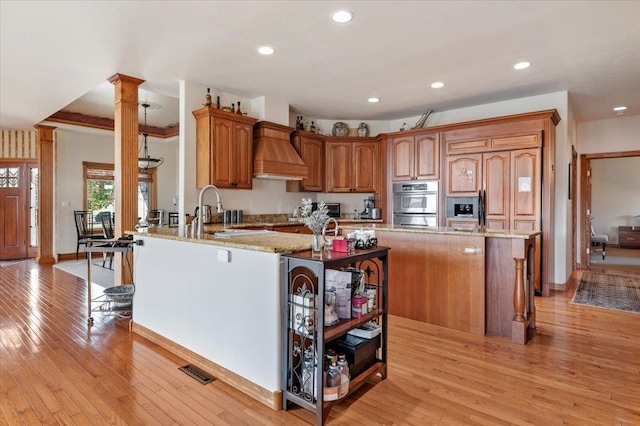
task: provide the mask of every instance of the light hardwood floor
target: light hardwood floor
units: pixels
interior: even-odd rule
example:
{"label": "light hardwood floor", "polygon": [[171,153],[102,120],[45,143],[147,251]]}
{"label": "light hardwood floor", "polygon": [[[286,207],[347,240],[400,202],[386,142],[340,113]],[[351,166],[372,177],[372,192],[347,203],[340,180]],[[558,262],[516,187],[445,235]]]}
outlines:
{"label": "light hardwood floor", "polygon": [[[572,305],[570,301],[576,283],[572,279],[567,292],[556,292],[549,298],[536,298],[538,319],[535,337],[524,347],[502,339],[481,337],[395,317],[389,318],[388,379],[366,385],[332,410],[327,424],[340,425],[513,424],[640,425],[640,315]],[[86,328],[86,286],[83,280],[55,268],[27,262],[0,268],[0,425],[32,424],[225,425],[298,425],[312,419],[304,409],[274,412],[218,380],[203,386],[177,369],[187,363],[116,324],[117,320],[96,318],[94,328]]]}

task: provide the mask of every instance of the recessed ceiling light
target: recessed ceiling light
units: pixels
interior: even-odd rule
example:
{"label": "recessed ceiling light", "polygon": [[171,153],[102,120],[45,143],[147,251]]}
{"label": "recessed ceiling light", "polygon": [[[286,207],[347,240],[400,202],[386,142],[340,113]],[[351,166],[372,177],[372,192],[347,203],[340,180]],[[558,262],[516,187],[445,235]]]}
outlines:
{"label": "recessed ceiling light", "polygon": [[442,82],[435,82],[431,84],[431,87],[435,89],[444,87],[446,85]]}
{"label": "recessed ceiling light", "polygon": [[512,67],[517,70],[522,70],[527,68],[530,67],[531,63],[529,62],[519,62]]}
{"label": "recessed ceiling light", "polygon": [[352,20],[353,18],[353,13],[349,11],[343,10],[339,10],[341,11],[336,11],[332,16],[333,21],[337,23],[346,23]]}
{"label": "recessed ceiling light", "polygon": [[369,99],[368,97],[368,102],[372,103],[376,103],[380,101],[380,99],[376,97],[370,97]]}
{"label": "recessed ceiling light", "polygon": [[614,107],[613,110],[616,111],[624,111],[628,108],[625,106],[617,106],[619,107]]}
{"label": "recessed ceiling light", "polygon": [[275,53],[275,49],[271,47],[267,46],[263,46],[259,48],[258,47],[258,52],[263,55],[271,55]]}

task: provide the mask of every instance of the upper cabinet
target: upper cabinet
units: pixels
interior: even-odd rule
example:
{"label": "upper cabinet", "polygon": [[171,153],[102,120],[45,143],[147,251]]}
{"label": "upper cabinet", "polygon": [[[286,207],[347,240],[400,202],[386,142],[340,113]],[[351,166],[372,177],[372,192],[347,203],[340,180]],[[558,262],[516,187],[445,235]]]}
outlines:
{"label": "upper cabinet", "polygon": [[355,137],[357,138],[339,138],[339,140],[327,140],[325,148],[326,192],[353,193],[360,192],[365,193],[376,192],[379,143],[373,138]]}
{"label": "upper cabinet", "polygon": [[308,167],[308,177],[298,181],[287,181],[287,191],[292,192],[325,192],[324,146],[325,136],[298,130],[293,133],[292,141],[293,145],[303,161]]}
{"label": "upper cabinet", "polygon": [[390,162],[392,181],[398,181],[439,179],[439,168],[440,154],[438,133],[403,135],[390,139],[390,151],[391,155]]}
{"label": "upper cabinet", "polygon": [[450,156],[446,158],[447,174],[446,196],[477,196],[482,184],[482,154],[467,154],[465,155]]}
{"label": "upper cabinet", "polygon": [[205,107],[192,112],[196,120],[197,155],[196,162],[196,181],[198,189],[212,183],[220,188],[229,188],[252,189],[253,159],[252,151],[253,137],[253,125],[257,120],[253,118],[220,110],[220,109]]}

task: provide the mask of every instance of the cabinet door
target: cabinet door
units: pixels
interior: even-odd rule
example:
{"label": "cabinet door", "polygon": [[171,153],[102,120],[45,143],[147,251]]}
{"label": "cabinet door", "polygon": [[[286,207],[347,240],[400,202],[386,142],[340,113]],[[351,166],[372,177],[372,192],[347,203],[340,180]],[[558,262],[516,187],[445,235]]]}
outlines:
{"label": "cabinet door", "polygon": [[252,148],[252,127],[248,125],[240,123],[234,123],[232,142],[232,148],[235,152],[233,155],[234,160],[232,166],[231,177],[232,175],[231,185],[233,188],[248,189],[252,188],[253,161]]}
{"label": "cabinet door", "polygon": [[234,180],[234,173],[233,166],[235,162],[235,153],[232,142],[233,124],[230,120],[215,118],[212,123],[213,129],[212,153],[211,156],[212,160],[211,164],[212,170],[213,184],[219,187],[224,187],[231,188]]}
{"label": "cabinet door", "polygon": [[352,188],[354,192],[375,192],[376,188],[375,181],[376,183],[377,159],[378,159],[377,152],[378,144],[375,142],[360,142],[353,144],[353,153]]}
{"label": "cabinet door", "polygon": [[447,188],[446,192],[447,196],[477,196],[481,186],[482,158],[482,154],[470,154],[466,155],[447,156]]}
{"label": "cabinet door", "polygon": [[299,151],[301,158],[307,166],[309,171],[309,177],[302,180],[302,191],[313,191],[322,192],[324,189],[324,143],[319,140],[302,137],[300,141],[300,149]]}
{"label": "cabinet door", "polygon": [[409,137],[403,137],[395,138],[390,141],[391,157],[391,165],[392,181],[406,181],[415,179],[414,162],[414,136]]}
{"label": "cabinet door", "polygon": [[488,153],[483,155],[483,186],[486,195],[485,202],[486,227],[490,229],[509,229],[510,225],[509,219],[510,213],[510,167],[511,159],[510,152],[502,152]]}
{"label": "cabinet door", "polygon": [[541,152],[539,148],[511,151],[511,162],[512,166],[511,179],[511,194],[512,200],[511,207],[511,219],[510,228],[516,230],[540,230],[541,200]]}
{"label": "cabinet door", "polygon": [[432,134],[428,135],[415,135],[415,155],[414,160],[415,166],[414,179],[439,179],[439,164],[440,160],[439,155],[439,143],[437,134]]}
{"label": "cabinet door", "polygon": [[353,192],[351,175],[354,171],[352,169],[353,165],[352,152],[352,143],[348,142],[328,142],[326,146],[326,160],[327,192]]}

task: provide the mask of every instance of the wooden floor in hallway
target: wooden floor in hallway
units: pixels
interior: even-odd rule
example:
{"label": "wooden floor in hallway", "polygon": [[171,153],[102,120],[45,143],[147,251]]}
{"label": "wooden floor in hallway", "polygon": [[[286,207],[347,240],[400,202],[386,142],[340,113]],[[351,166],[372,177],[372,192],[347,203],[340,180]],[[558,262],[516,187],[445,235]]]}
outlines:
{"label": "wooden floor in hallway", "polygon": [[[640,315],[569,304],[580,272],[575,272],[566,292],[556,291],[548,298],[536,298],[537,328],[531,342],[524,347],[499,338],[482,337],[396,317],[389,317],[388,378],[367,384],[332,410],[327,425],[506,425],[510,424],[559,425],[640,425]],[[300,425],[314,421],[305,410],[273,411],[218,380],[204,386],[177,369],[184,361],[133,333],[113,318],[96,315],[94,327],[87,328],[86,282],[59,269],[27,261],[0,268],[0,425],[56,425]]]}

